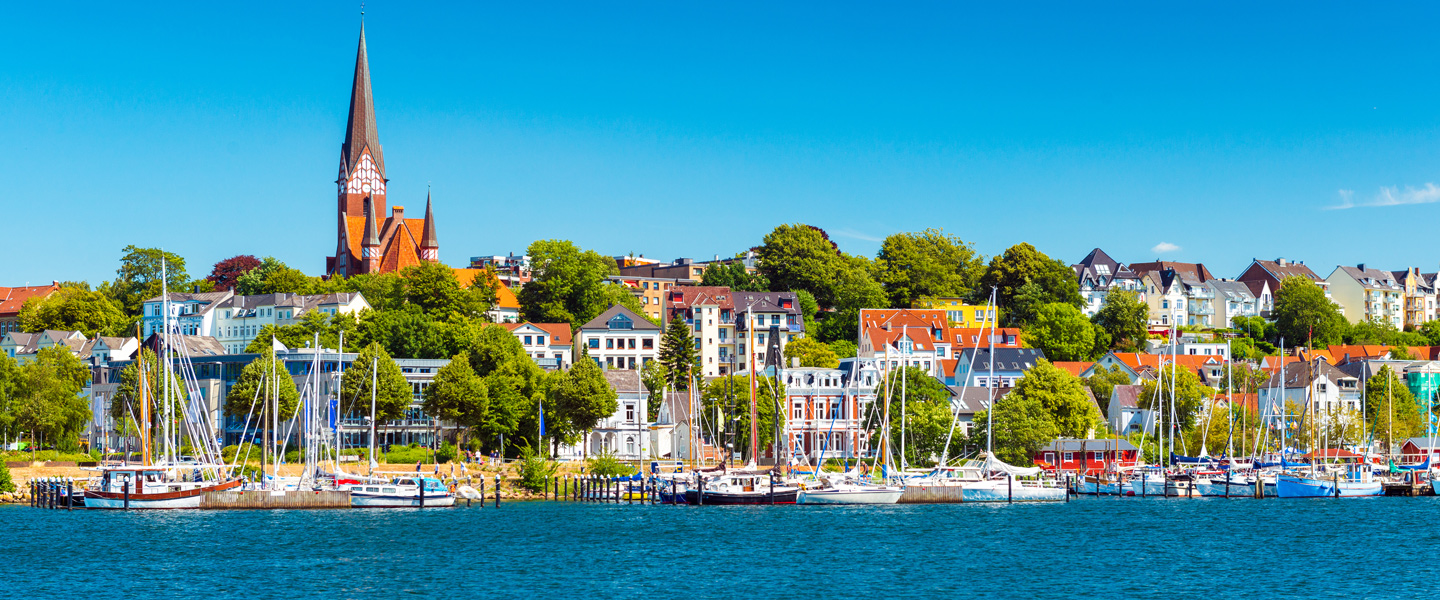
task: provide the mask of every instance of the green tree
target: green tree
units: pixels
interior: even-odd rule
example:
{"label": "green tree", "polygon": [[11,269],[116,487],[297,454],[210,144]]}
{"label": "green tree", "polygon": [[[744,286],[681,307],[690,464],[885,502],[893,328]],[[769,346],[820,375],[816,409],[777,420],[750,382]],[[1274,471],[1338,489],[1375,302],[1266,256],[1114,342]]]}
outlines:
{"label": "green tree", "polygon": [[1364,345],[1383,345],[1395,347],[1404,347],[1428,345],[1428,338],[1420,332],[1403,331],[1398,329],[1392,324],[1388,322],[1379,322],[1364,319],[1346,328],[1343,335],[1345,344]]}
{"label": "green tree", "polygon": [[801,224],[785,224],[777,227],[765,237],[757,253],[759,272],[767,278],[773,289],[788,290],[805,290],[812,293],[821,306],[832,307],[837,303],[834,284],[837,274],[847,266],[844,257],[825,232],[817,227]]}
{"label": "green tree", "polygon": [[31,433],[32,442],[53,443],[59,450],[72,452],[79,448],[78,437],[91,418],[88,400],[80,395],[90,378],[90,370],[63,345],[39,350],[35,358],[20,367],[20,378],[14,410],[16,428]]}
{"label": "green tree", "polygon": [[381,311],[364,311],[360,317],[359,330],[364,339],[382,345],[392,357],[438,359],[448,357],[464,349],[451,345],[447,336],[449,329],[445,323],[437,321],[429,315],[418,305],[408,305],[402,309]]}
{"label": "green tree", "polygon": [[1249,363],[1238,361],[1227,361],[1222,372],[1222,377],[1219,383],[1219,391],[1244,394],[1249,393],[1256,393],[1266,385],[1270,378],[1270,374],[1257,366]]}
{"label": "green tree", "polygon": [[1148,308],[1135,292],[1113,287],[1106,295],[1104,304],[1092,319],[1093,323],[1107,332],[1115,347],[1124,351],[1137,351],[1143,343],[1147,334]]}
{"label": "green tree", "polygon": [[1279,334],[1292,347],[1311,343],[1312,335],[1314,343],[1322,346],[1340,342],[1348,325],[1336,305],[1325,297],[1324,290],[1317,284],[1304,277],[1286,277],[1275,294],[1273,314]]}
{"label": "green tree", "polygon": [[607,292],[606,278],[619,272],[613,259],[592,251],[582,251],[571,242],[562,240],[539,240],[531,244],[527,251],[533,263],[533,279],[521,288],[517,296],[524,319],[532,322],[569,323],[576,327],[594,318],[610,306],[613,296]]}
{"label": "green tree", "polygon": [[1024,338],[1027,345],[1042,350],[1046,356],[1053,360],[1064,361],[1075,361],[1092,360],[1096,357],[1097,345],[1096,340],[1097,330],[1078,308],[1067,304],[1051,303],[1041,306],[1029,328],[1024,333]]}
{"label": "green tree", "polygon": [[302,272],[289,266],[273,257],[265,257],[259,266],[246,271],[235,278],[237,295],[251,295],[285,293],[305,294],[312,293],[315,283],[315,279],[306,275]]}
{"label": "green tree", "polygon": [[454,423],[466,429],[478,429],[485,424],[489,407],[489,393],[484,381],[476,374],[471,366],[468,352],[462,352],[452,358],[447,365],[438,370],[432,383],[423,391],[423,407],[426,414],[438,419]]}
{"label": "green tree", "polygon": [[402,269],[403,287],[407,302],[418,306],[434,319],[443,320],[453,317],[472,319],[483,319],[497,300],[496,289],[487,284],[489,277],[476,276],[469,287],[462,287],[456,277],[453,269],[443,264],[422,261],[422,263]]}
{"label": "green tree", "polygon": [[769,283],[765,276],[758,272],[752,273],[748,272],[743,262],[736,261],[727,263],[714,262],[708,263],[702,272],[701,285],[708,286],[727,287],[736,291],[764,292],[769,290]]}
{"label": "green tree", "polygon": [[538,415],[540,404],[546,400],[551,380],[529,355],[519,341],[505,328],[493,324],[483,326],[468,348],[472,368],[483,380],[489,393],[490,407],[478,431],[489,446],[495,448],[501,435],[506,436],[506,451],[528,444],[538,448]]}
{"label": "green tree", "polygon": [[88,337],[123,334],[132,322],[110,298],[104,294],[76,286],[62,288],[47,298],[33,297],[25,302],[19,313],[19,319],[22,330],[29,332],[40,332],[46,330],[80,331]]}
{"label": "green tree", "polygon": [[[990,442],[997,457],[1006,462],[1018,465],[1028,465],[1032,463],[1035,452],[1061,435],[1052,417],[1039,399],[1031,395],[1018,394],[1013,391],[994,403],[993,428],[993,438]],[[986,443],[992,418],[988,415],[988,411],[980,411],[973,416],[973,425],[970,438],[982,445]]]}
{"label": "green tree", "polygon": [[555,448],[565,438],[593,429],[602,419],[614,414],[618,407],[617,394],[610,386],[600,366],[582,350],[582,355],[559,380],[552,392],[557,410],[553,424],[547,423]]}
{"label": "green tree", "polygon": [[15,427],[15,409],[17,405],[16,397],[17,389],[21,381],[19,363],[12,357],[0,352],[0,439],[14,439],[18,431]]}
{"label": "green tree", "polygon": [[1047,360],[1041,359],[1017,381],[1009,396],[1019,395],[1037,400],[1050,416],[1058,434],[1064,437],[1080,438],[1087,437],[1093,431],[1103,426],[1103,420],[1094,405],[1090,403],[1084,392],[1084,385],[1081,379],[1055,366]]}
{"label": "green tree", "polygon": [[688,389],[689,382],[697,357],[690,329],[681,313],[676,312],[667,326],[663,335],[658,355],[659,361],[665,365],[670,388],[674,390]]}
{"label": "green tree", "polygon": [[[734,439],[734,449],[737,455],[748,455],[750,446],[751,420],[750,416],[751,380],[748,376],[725,375],[711,380],[701,386],[701,401],[706,415],[722,414],[722,419],[706,420],[707,430],[703,434],[712,436],[716,439]],[[786,399],[784,386],[777,384],[774,378],[760,377],[755,380],[755,402],[759,452],[765,456],[773,447],[777,425],[776,412],[776,399],[783,403]],[[784,427],[783,411],[778,425]],[[717,430],[723,424],[724,432]],[[755,457],[745,456],[746,461]]]}
{"label": "green tree", "polygon": [[[1061,261],[1049,258],[1026,242],[1008,248],[1004,253],[991,259],[981,279],[977,297],[986,296],[993,286],[997,291],[999,305],[1006,308],[1002,315],[1010,326],[1023,326],[1027,323],[1028,309],[1037,309],[1040,305],[1059,302],[1078,307],[1084,303],[1079,294],[1078,280],[1070,267]],[[1026,284],[1033,284],[1033,288],[1025,288]]]}
{"label": "green tree", "polygon": [[281,420],[287,420],[294,416],[299,407],[299,392],[283,361],[278,360],[274,352],[266,350],[245,366],[236,382],[226,396],[225,411],[228,416],[244,418],[248,415],[254,415],[258,419],[262,408],[272,406],[278,396],[278,415]]}
{"label": "green tree", "polygon": [[846,340],[837,340],[828,343],[827,345],[838,359],[851,358],[856,357],[858,352],[858,348],[854,341]]}
{"label": "green tree", "polygon": [[401,369],[379,344],[373,343],[359,351],[353,364],[346,368],[341,381],[340,413],[369,417],[373,391],[376,421],[380,422],[401,419],[413,398],[413,392],[410,384],[405,379]]}
{"label": "green tree", "polygon": [[786,367],[794,365],[797,358],[801,367],[832,368],[838,367],[838,358],[830,347],[811,338],[801,338],[790,341],[783,349]]}
{"label": "green tree", "polygon": [[1113,387],[1119,385],[1127,385],[1131,383],[1130,378],[1120,366],[1108,367],[1096,364],[1090,376],[1084,379],[1085,385],[1090,388],[1100,406],[1102,413],[1108,410],[1108,402],[1113,392]]}
{"label": "green tree", "polygon": [[[897,381],[881,382],[874,392],[883,409],[885,395],[889,393],[889,441],[892,452],[899,453],[903,418],[905,465],[933,466],[942,454],[953,418],[949,391],[943,383],[920,367],[904,367],[898,377],[903,377],[904,385]],[[881,440],[878,426],[871,439]]]}
{"label": "green tree", "polygon": [[161,274],[163,259],[165,276],[170,292],[188,292],[190,280],[185,270],[185,260],[180,256],[154,248],[141,248],[131,245],[124,248],[116,279],[99,290],[109,296],[129,315],[139,315],[144,301],[160,295],[162,290]]}
{"label": "green tree", "polygon": [[1365,413],[1374,439],[1381,441],[1385,449],[1393,448],[1397,442],[1424,433],[1424,411],[1406,385],[1402,377],[1387,365],[1381,367],[1365,384]]}
{"label": "green tree", "polygon": [[917,233],[896,233],[885,238],[874,265],[874,278],[884,287],[893,308],[909,308],[922,297],[969,297],[984,270],[984,263],[973,247],[956,236],[946,235],[943,230],[931,228]]}

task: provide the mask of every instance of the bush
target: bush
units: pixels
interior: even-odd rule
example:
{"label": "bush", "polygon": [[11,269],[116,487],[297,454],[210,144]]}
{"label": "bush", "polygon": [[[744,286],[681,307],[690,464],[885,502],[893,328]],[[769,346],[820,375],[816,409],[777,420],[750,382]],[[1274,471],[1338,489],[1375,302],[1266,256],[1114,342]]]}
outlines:
{"label": "bush", "polygon": [[3,461],[0,461],[0,493],[9,493],[14,492],[16,488],[13,482],[10,471]]}
{"label": "bush", "polygon": [[606,452],[595,456],[588,461],[588,471],[593,474],[607,477],[622,476],[627,476],[633,474],[636,470],[631,466],[621,462],[611,453]]}
{"label": "bush", "polygon": [[519,468],[520,486],[533,492],[538,492],[544,490],[549,478],[553,477],[558,467],[556,463],[546,460],[528,446],[522,447]]}
{"label": "bush", "polygon": [[417,446],[412,447],[394,446],[390,452],[381,454],[381,462],[393,464],[413,464],[417,462],[429,462],[430,458],[428,450]]}
{"label": "bush", "polygon": [[446,463],[453,462],[457,456],[457,448],[452,444],[448,442],[443,442],[436,453],[436,461],[439,463]]}

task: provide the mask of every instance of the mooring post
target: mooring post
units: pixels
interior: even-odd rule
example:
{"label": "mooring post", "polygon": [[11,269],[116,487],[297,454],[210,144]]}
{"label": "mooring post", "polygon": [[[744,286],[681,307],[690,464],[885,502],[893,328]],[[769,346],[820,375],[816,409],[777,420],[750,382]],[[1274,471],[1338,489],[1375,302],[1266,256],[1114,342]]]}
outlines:
{"label": "mooring post", "polygon": [[1007,474],[1007,503],[1013,502],[1013,475]]}
{"label": "mooring post", "polygon": [[66,507],[67,511],[69,510],[73,510],[73,494],[74,488],[73,479],[69,479],[66,484],[67,492]]}
{"label": "mooring post", "polygon": [[423,509],[425,505],[425,501],[426,483],[425,479],[422,475],[418,480],[419,486],[419,508]]}
{"label": "mooring post", "polygon": [[482,473],[482,475],[479,479],[479,493],[481,504],[481,508],[483,508],[485,504],[485,478]]}
{"label": "mooring post", "polygon": [[1338,485],[1338,473],[1332,475],[1332,485],[1334,489],[1334,497],[1336,498],[1340,497],[1340,489]]}
{"label": "mooring post", "polygon": [[495,508],[498,508],[500,506],[501,486],[501,475],[498,473],[496,473],[495,478]]}
{"label": "mooring post", "polygon": [[1065,501],[1068,503],[1072,494],[1072,482],[1073,480],[1071,476],[1067,475],[1066,482],[1066,488]]}

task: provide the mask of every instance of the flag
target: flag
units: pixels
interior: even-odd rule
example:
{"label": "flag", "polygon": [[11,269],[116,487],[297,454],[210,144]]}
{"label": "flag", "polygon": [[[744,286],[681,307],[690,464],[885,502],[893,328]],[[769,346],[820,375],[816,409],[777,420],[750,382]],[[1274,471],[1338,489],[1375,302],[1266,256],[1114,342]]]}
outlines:
{"label": "flag", "polygon": [[543,400],[539,404],[539,435],[542,439],[546,435],[545,422],[544,417]]}

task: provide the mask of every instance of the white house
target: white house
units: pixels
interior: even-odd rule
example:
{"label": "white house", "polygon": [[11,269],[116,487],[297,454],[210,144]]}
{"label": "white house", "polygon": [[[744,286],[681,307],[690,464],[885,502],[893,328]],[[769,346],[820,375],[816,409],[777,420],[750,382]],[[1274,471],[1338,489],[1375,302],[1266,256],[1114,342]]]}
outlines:
{"label": "white house", "polygon": [[[171,292],[168,296],[175,324],[183,335],[202,336],[215,336],[215,307],[233,296],[231,291],[191,293]],[[142,303],[142,317],[143,337],[160,332],[163,319],[161,310],[165,299],[158,296],[149,299]]]}
{"label": "white house", "polygon": [[526,353],[540,366],[548,370],[567,369],[573,362],[573,345],[571,329],[569,323],[501,323],[501,326],[510,331],[521,343]]}
{"label": "white house", "polygon": [[850,369],[796,368],[781,370],[787,405],[787,428],[792,437],[790,447],[793,457],[815,465],[822,455],[826,458],[851,458],[868,455],[870,447],[869,433],[864,426],[863,419],[874,400],[877,379],[872,361],[868,361],[869,367],[862,370],[858,379],[852,378]]}
{"label": "white house", "polygon": [[313,311],[332,316],[340,314],[356,314],[371,307],[360,293],[344,293],[313,295],[283,293],[246,296],[231,296],[218,303],[210,312],[214,322],[214,336],[223,345],[228,353],[240,354],[267,324],[280,327],[297,323],[304,314]]}
{"label": "white house", "polygon": [[1140,397],[1143,385],[1135,384],[1114,386],[1107,409],[1107,419],[1111,429],[1124,435],[1144,431],[1152,431],[1155,424],[1155,414],[1153,410],[1140,407]]}
{"label": "white house", "polygon": [[560,446],[557,456],[561,459],[576,460],[603,454],[609,454],[622,461],[640,461],[656,456],[652,451],[651,434],[648,419],[648,391],[645,387],[638,371],[620,370],[605,371],[606,381],[617,394],[617,408],[613,414],[603,419],[587,433],[580,444]]}
{"label": "white house", "polygon": [[579,331],[579,341],[593,360],[609,369],[641,369],[645,362],[657,359],[662,335],[662,328],[621,305],[614,305],[581,327]]}
{"label": "white house", "polygon": [[[1258,406],[1263,418],[1278,418],[1285,403],[1294,403],[1303,414],[1308,403],[1313,399],[1316,413],[1323,415],[1336,410],[1361,410],[1361,391],[1358,378],[1348,374],[1324,361],[1297,361],[1286,364],[1283,369],[1271,376],[1270,380],[1258,390]],[[1292,419],[1300,416],[1292,414]]]}

